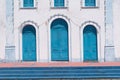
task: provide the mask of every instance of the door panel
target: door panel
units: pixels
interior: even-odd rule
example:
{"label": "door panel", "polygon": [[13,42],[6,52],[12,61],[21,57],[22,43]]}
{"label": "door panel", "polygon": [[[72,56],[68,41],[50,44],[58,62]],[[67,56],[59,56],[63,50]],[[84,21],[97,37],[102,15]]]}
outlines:
{"label": "door panel", "polygon": [[94,27],[94,26],[93,26],[90,25],[86,26],[83,32],[84,46],[84,61],[97,61],[98,57],[97,48],[97,32],[95,28]]}
{"label": "door panel", "polygon": [[[68,52],[69,54],[68,49],[68,32],[66,27],[68,27],[64,24],[62,23],[66,23],[62,21],[64,20],[61,21],[58,21],[54,22],[52,26],[51,27],[51,60],[54,61],[67,61],[68,59]],[[63,24],[60,24],[61,23]]]}
{"label": "door panel", "polygon": [[35,27],[33,27],[30,25],[26,26],[25,26],[22,33],[22,47],[23,53],[22,51],[23,55],[23,61],[36,61],[36,32],[34,28]]}

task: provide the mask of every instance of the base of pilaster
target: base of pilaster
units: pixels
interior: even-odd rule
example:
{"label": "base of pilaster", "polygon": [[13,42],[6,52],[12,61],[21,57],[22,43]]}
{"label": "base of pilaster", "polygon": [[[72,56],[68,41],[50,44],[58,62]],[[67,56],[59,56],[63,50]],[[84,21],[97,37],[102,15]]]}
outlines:
{"label": "base of pilaster", "polygon": [[108,62],[113,61],[111,62],[115,61],[115,52],[114,54],[115,50],[114,52],[114,46],[105,46],[105,62]]}
{"label": "base of pilaster", "polygon": [[15,53],[15,46],[6,46],[5,49],[5,61],[8,62],[16,62]]}

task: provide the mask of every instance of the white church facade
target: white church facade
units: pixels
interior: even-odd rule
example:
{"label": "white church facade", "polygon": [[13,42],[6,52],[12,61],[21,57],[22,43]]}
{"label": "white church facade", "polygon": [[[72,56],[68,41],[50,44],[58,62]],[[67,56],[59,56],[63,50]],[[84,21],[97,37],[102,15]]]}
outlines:
{"label": "white church facade", "polygon": [[0,43],[0,59],[2,63],[2,61],[9,62],[22,62],[20,61],[27,62],[99,62],[106,62],[110,61],[114,62],[116,61],[120,61],[120,53],[119,55],[120,49],[120,42],[119,33],[120,35],[119,26],[120,17],[119,10],[119,5],[120,1],[118,0],[112,1],[114,0],[5,0],[1,1],[0,2],[0,36],[1,34]]}

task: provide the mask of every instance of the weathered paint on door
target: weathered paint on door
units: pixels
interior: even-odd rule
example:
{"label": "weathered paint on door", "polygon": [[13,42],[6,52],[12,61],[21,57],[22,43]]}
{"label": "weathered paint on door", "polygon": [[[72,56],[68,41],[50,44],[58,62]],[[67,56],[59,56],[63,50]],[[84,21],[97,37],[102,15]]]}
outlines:
{"label": "weathered paint on door", "polygon": [[22,53],[23,61],[36,61],[36,32],[34,27],[30,25],[28,25],[24,27],[22,33]]}
{"label": "weathered paint on door", "polygon": [[84,45],[83,49],[84,47],[84,61],[97,61],[98,60],[98,56],[97,45],[97,32],[95,27],[91,25],[89,25],[85,27],[83,33],[83,37],[84,41],[83,39]]}
{"label": "weathered paint on door", "polygon": [[68,61],[69,60],[69,56],[68,43],[68,24],[66,23],[67,22],[62,19],[57,19],[53,21],[51,25],[51,60],[54,61]]}

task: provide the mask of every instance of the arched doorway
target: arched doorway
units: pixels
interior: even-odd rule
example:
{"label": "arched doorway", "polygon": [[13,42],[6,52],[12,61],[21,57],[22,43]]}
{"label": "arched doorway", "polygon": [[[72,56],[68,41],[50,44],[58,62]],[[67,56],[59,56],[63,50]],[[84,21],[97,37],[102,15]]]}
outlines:
{"label": "arched doorway", "polygon": [[51,60],[54,61],[68,61],[69,59],[69,52],[68,37],[68,25],[66,21],[60,18],[59,18],[55,20],[54,20],[51,25]]}
{"label": "arched doorway", "polygon": [[35,28],[31,25],[27,25],[23,28],[22,33],[22,57],[23,61],[36,61],[36,32]]}
{"label": "arched doorway", "polygon": [[91,25],[88,25],[84,28],[83,33],[83,47],[84,51],[83,49],[84,53],[84,61],[98,61],[98,56],[97,43],[97,31],[95,27]]}

